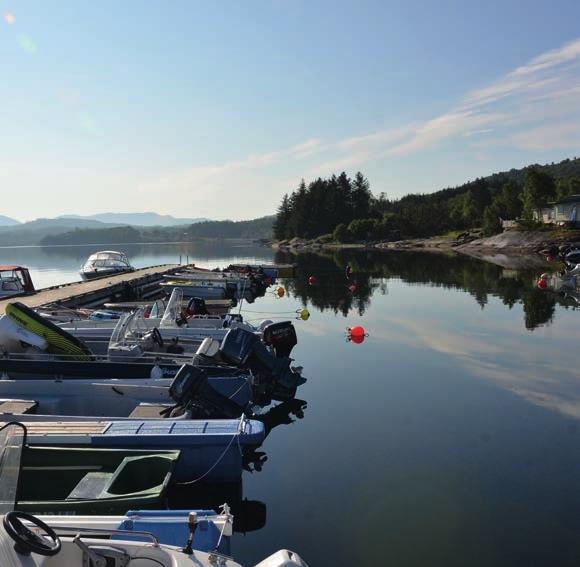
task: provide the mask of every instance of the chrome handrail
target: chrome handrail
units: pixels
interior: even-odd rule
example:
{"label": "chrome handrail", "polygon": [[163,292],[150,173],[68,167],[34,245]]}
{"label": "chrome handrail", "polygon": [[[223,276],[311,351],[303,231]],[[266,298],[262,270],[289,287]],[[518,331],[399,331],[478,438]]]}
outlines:
{"label": "chrome handrail", "polygon": [[155,547],[159,546],[158,538],[151,532],[143,531],[137,531],[117,529],[92,528],[61,526],[55,526],[53,528],[57,534],[62,531],[67,531],[79,534],[84,533],[85,535],[90,534],[115,535],[121,534],[133,536],[145,536],[150,538]]}

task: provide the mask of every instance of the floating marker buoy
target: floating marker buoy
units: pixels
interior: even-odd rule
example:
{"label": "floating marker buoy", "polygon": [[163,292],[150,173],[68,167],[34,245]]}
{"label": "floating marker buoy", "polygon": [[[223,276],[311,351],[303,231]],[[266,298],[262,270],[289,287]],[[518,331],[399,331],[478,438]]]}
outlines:
{"label": "floating marker buoy", "polygon": [[276,295],[280,298],[284,297],[285,293],[285,289],[282,287],[278,287],[275,291]]}
{"label": "floating marker buoy", "polygon": [[309,319],[310,317],[310,313],[308,309],[304,307],[304,308],[297,310],[298,317],[297,318],[302,320],[305,321]]}
{"label": "floating marker buoy", "polygon": [[537,287],[540,289],[545,289],[548,287],[548,283],[546,279],[542,278],[540,278],[539,280],[538,278]]}
{"label": "floating marker buoy", "polygon": [[353,283],[348,286],[349,291],[354,294],[356,292],[357,288],[356,284]]}
{"label": "floating marker buoy", "polygon": [[308,284],[312,286],[316,285],[317,283],[317,278],[314,276],[310,276],[308,279]]}
{"label": "floating marker buoy", "polygon": [[356,337],[361,337],[365,335],[365,329],[361,326],[356,326],[350,329],[351,336]]}
{"label": "floating marker buoy", "polygon": [[550,263],[553,261],[553,257],[549,255],[547,257],[546,255],[546,260],[549,264]]}
{"label": "floating marker buoy", "polygon": [[351,328],[347,328],[347,341],[352,342],[358,344],[362,343],[368,335],[365,330],[363,326],[356,326]]}

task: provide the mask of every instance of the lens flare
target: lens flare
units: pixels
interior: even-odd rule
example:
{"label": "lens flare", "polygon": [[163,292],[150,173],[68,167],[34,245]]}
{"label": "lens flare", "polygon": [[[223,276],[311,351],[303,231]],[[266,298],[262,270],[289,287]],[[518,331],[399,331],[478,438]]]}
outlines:
{"label": "lens flare", "polygon": [[29,36],[23,35],[18,36],[18,42],[20,46],[26,53],[33,54],[37,53],[37,47],[33,40]]}
{"label": "lens flare", "polygon": [[4,18],[5,22],[9,25],[13,25],[15,23],[16,19],[14,15],[14,14],[8,12],[4,14]]}

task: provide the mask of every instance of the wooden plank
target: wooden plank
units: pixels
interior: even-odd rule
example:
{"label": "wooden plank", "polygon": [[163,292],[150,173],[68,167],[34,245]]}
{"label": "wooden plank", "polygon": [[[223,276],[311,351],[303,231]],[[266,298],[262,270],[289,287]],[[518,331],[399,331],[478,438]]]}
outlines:
{"label": "wooden plank", "polygon": [[0,403],[0,413],[15,414],[28,414],[35,413],[36,409],[38,406],[38,402],[33,400],[20,400],[16,401],[12,400],[10,401],[5,401]]}
{"label": "wooden plank", "polygon": [[63,436],[70,435],[98,435],[104,433],[110,422],[95,421],[93,422],[21,422],[26,426],[28,435],[33,436],[48,435],[52,436],[57,435]]}
{"label": "wooden plank", "polygon": [[143,279],[143,283],[158,276],[160,280],[162,275],[186,267],[174,264],[163,265],[140,269],[128,273],[85,281],[78,282],[50,288],[41,289],[32,295],[18,296],[0,301],[0,314],[5,313],[5,306],[11,302],[18,301],[32,308],[54,303],[66,303],[76,300],[85,300],[88,304],[91,295],[97,295],[117,285],[126,283],[136,285]]}

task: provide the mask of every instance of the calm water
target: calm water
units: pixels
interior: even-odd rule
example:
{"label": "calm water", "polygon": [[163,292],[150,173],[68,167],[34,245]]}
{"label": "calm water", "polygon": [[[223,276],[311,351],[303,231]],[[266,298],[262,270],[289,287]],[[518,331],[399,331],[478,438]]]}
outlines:
{"label": "calm water", "polygon": [[[580,561],[580,387],[578,364],[580,316],[567,300],[535,290],[532,283],[538,272],[517,273],[462,257],[409,253],[343,253],[335,255],[288,257],[263,248],[210,246],[206,244],[126,248],[136,265],[177,261],[180,254],[202,265],[212,266],[253,259],[299,262],[301,277],[283,282],[288,294],[280,300],[269,294],[242,310],[248,320],[285,318],[306,304],[312,315],[309,321],[295,321],[300,341],[293,354],[308,380],[298,394],[307,406],[302,419],[282,413],[251,468],[263,470],[244,473],[243,486],[214,494],[204,486],[198,495],[176,494],[174,505],[225,499],[235,502],[250,531],[235,536],[232,550],[241,563],[252,564],[280,547],[297,550],[312,565],[452,566],[577,565]],[[0,263],[17,262],[30,266],[36,283],[46,285],[76,278],[75,271],[91,250],[78,248],[0,250]],[[363,324],[369,335],[362,345],[346,342],[344,328]],[[343,267],[350,262],[357,288],[353,295],[348,289]],[[318,277],[317,286],[306,285],[309,274]]]}

